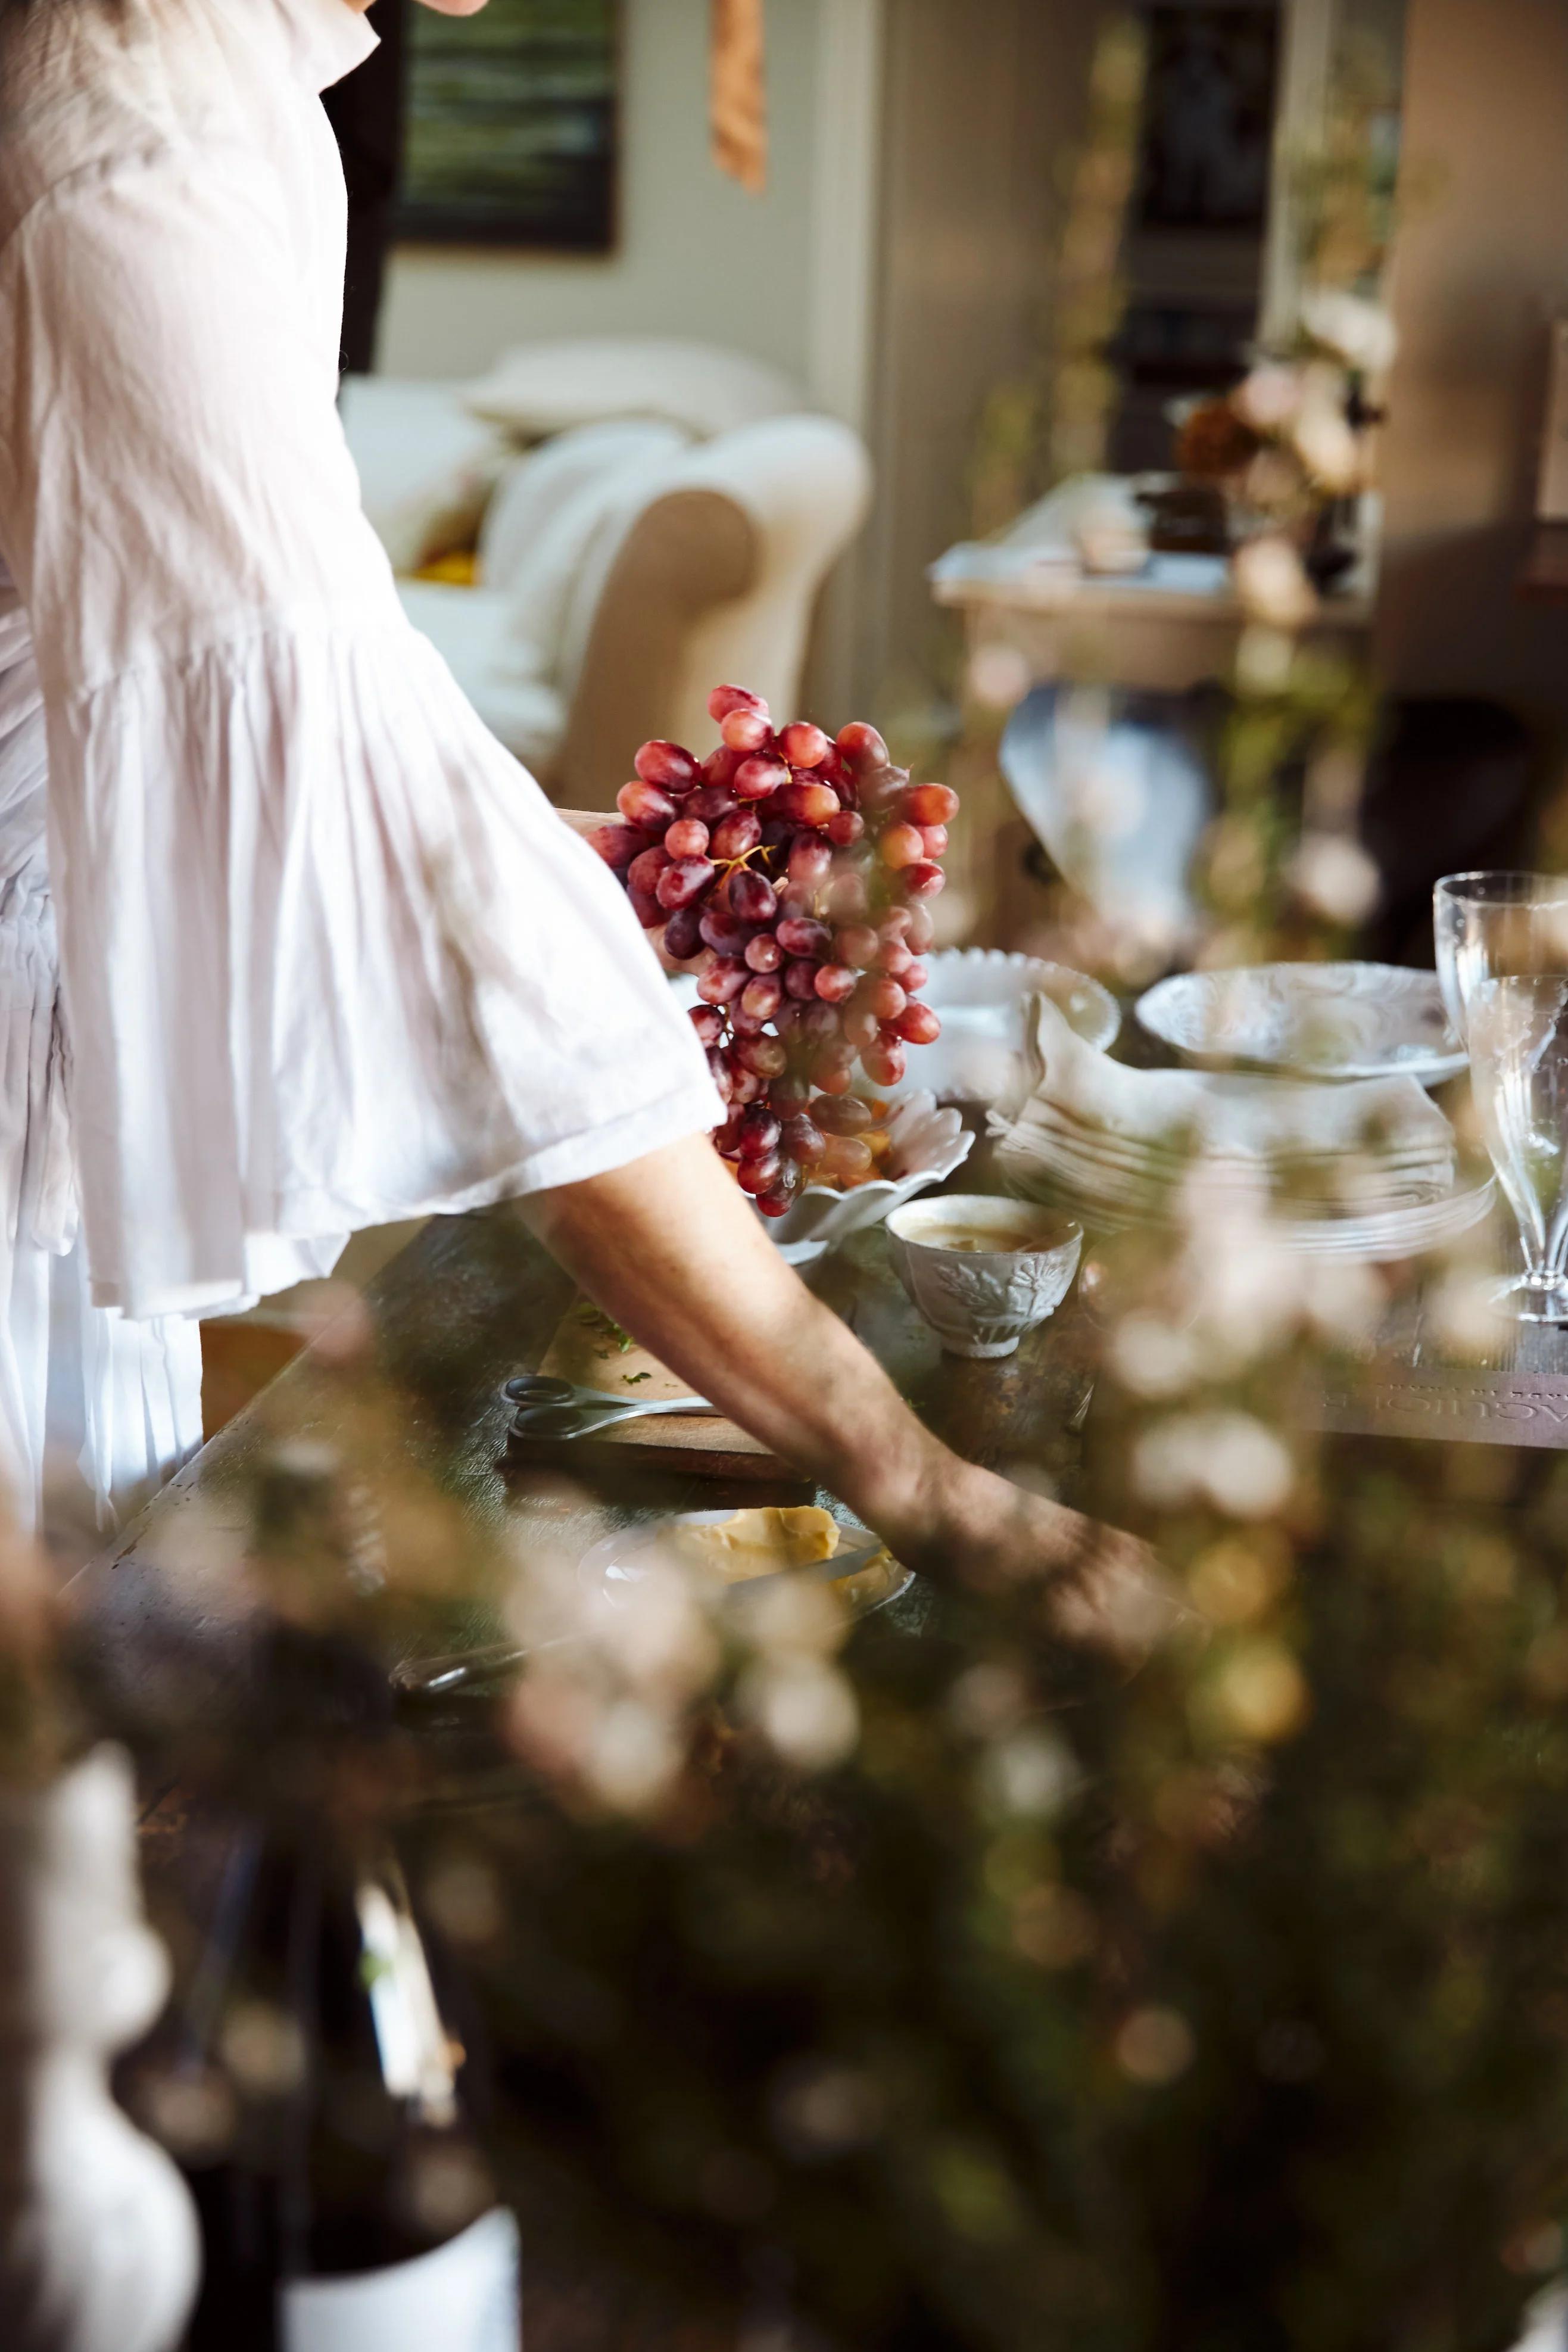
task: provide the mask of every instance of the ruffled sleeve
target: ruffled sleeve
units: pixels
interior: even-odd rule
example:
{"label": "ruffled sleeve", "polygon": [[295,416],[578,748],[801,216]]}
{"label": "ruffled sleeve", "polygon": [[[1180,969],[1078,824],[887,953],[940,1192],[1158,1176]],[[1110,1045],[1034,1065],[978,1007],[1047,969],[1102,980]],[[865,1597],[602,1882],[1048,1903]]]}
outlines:
{"label": "ruffled sleeve", "polygon": [[701,1052],[616,884],[473,713],[434,650],[405,622],[384,557],[364,518],[336,412],[331,289],[320,283],[327,173],[289,192],[253,152],[174,143],[105,174],[77,179],[34,208],[0,257],[0,536],[32,613],[48,718],[53,870],[74,1061],[73,1116],[94,1297],[141,1317],[245,1297],[269,1249],[420,1213],[468,1207],[599,1173],[722,1116]]}

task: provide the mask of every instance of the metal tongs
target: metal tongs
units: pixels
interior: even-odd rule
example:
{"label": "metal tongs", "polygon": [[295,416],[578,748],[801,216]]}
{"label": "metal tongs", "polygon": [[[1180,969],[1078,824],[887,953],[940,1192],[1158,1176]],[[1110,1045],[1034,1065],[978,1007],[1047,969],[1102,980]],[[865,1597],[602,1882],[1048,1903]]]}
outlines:
{"label": "metal tongs", "polygon": [[718,1409],[695,1395],[669,1399],[621,1399],[548,1375],[532,1373],[515,1376],[504,1382],[503,1394],[515,1408],[510,1431],[515,1437],[567,1440],[602,1430],[630,1419],[658,1414],[717,1415]]}

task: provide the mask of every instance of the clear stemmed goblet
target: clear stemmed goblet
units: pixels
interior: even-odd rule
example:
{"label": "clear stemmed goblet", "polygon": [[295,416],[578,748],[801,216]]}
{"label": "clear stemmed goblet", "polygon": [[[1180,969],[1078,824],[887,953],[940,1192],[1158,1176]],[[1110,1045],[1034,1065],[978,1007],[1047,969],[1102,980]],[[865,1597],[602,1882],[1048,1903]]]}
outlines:
{"label": "clear stemmed goblet", "polygon": [[1445,876],[1434,889],[1434,931],[1437,971],[1449,1022],[1461,1043],[1468,1038],[1468,995],[1479,982],[1507,976],[1531,976],[1552,971],[1568,971],[1568,877],[1521,871],[1486,870]]}
{"label": "clear stemmed goblet", "polygon": [[1473,1094],[1486,1147],[1518,1224],[1525,1268],[1500,1294],[1517,1320],[1568,1324],[1568,878],[1527,872],[1482,871],[1444,877],[1434,891],[1434,929],[1439,981],[1451,1024],[1469,1047]]}
{"label": "clear stemmed goblet", "polygon": [[1525,1269],[1500,1295],[1518,1321],[1568,1324],[1568,971],[1556,974],[1483,978],[1472,983],[1466,999],[1473,1093],[1487,1150],[1518,1223]]}

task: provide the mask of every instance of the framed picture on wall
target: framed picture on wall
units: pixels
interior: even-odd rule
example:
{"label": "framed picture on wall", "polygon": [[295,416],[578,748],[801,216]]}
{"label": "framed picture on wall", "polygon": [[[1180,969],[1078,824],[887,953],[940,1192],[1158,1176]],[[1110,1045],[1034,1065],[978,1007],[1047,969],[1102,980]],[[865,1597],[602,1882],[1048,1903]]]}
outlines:
{"label": "framed picture on wall", "polygon": [[1270,6],[1186,5],[1184,0],[1152,0],[1146,10],[1148,63],[1141,154],[1140,221],[1145,228],[1261,230],[1268,201],[1279,40],[1279,11]]}
{"label": "framed picture on wall", "polygon": [[615,245],[620,60],[618,0],[490,0],[487,6],[469,17],[446,16],[420,6],[411,10],[406,105],[398,228],[402,236],[421,241],[497,244],[544,250],[603,254]]}

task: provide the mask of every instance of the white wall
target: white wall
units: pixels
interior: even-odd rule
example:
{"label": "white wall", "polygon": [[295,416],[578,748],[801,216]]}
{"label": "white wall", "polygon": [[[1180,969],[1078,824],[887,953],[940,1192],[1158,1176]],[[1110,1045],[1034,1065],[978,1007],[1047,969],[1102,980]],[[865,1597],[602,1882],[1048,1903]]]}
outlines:
{"label": "white wall", "polygon": [[769,185],[762,197],[750,196],[710,163],[706,123],[708,0],[625,0],[620,243],[610,257],[591,259],[435,247],[405,247],[392,258],[382,322],[379,365],[386,373],[445,378],[476,373],[509,343],[542,337],[627,332],[685,335],[737,347],[806,377],[810,371],[815,184],[819,169],[819,46],[827,22],[842,0],[768,0],[768,67],[771,142]]}

